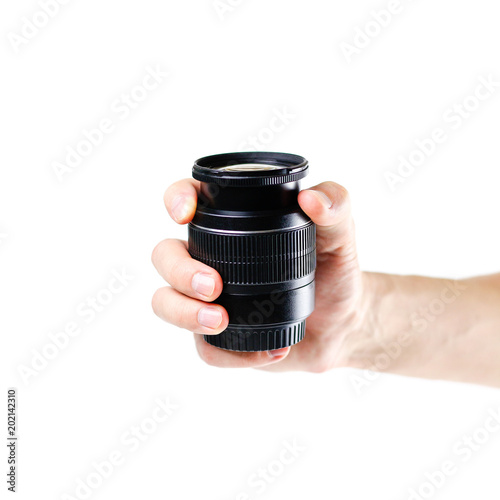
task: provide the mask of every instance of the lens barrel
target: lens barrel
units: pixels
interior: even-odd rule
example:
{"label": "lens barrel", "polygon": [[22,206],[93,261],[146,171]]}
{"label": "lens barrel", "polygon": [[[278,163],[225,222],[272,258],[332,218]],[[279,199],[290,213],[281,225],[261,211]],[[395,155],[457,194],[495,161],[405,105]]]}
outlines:
{"label": "lens barrel", "polygon": [[315,226],[298,205],[299,181],[308,174],[308,162],[303,157],[291,154],[262,152],[216,154],[196,160],[192,173],[193,177],[202,182],[196,213],[189,227],[189,252],[192,257],[216,269],[223,279],[223,292],[215,302],[226,308],[229,316],[229,327],[219,335],[204,335],[205,341],[220,348],[235,351],[257,351],[272,350],[290,346],[302,341],[305,334],[305,321],[314,309],[314,281],[316,262],[316,237]]}

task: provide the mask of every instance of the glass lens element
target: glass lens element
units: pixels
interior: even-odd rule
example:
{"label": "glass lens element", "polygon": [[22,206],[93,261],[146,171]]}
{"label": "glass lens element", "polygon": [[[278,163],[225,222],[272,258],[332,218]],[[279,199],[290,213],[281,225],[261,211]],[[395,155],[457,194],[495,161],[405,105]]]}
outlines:
{"label": "glass lens element", "polygon": [[224,171],[231,172],[240,172],[257,171],[261,171],[280,170],[282,167],[272,165],[260,164],[254,164],[249,163],[245,164],[240,164],[215,168],[214,170]]}

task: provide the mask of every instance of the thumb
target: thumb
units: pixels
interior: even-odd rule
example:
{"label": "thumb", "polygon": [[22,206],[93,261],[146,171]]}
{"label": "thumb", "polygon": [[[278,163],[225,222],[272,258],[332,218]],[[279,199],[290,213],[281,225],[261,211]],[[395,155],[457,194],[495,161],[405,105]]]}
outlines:
{"label": "thumb", "polygon": [[300,192],[298,198],[299,205],[317,226],[317,253],[329,253],[340,256],[344,256],[355,253],[355,241],[354,224],[352,219],[349,192],[342,186],[333,182],[329,181]]}

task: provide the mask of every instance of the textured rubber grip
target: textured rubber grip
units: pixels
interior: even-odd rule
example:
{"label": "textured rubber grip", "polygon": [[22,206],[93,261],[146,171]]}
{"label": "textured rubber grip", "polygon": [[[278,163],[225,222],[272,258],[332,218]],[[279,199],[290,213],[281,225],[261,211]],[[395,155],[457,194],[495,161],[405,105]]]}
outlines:
{"label": "textured rubber grip", "polygon": [[269,326],[261,328],[243,327],[235,327],[231,325],[222,333],[218,335],[210,335],[204,336],[205,341],[219,348],[234,351],[245,351],[247,352],[279,349],[285,347],[294,345],[302,340],[305,334],[305,320],[294,323],[281,326]]}
{"label": "textured rubber grip", "polygon": [[316,262],[316,244],[315,225],[311,223],[301,228],[285,231],[253,233],[244,235],[210,232],[203,228],[199,228],[192,224],[189,225],[189,252],[192,257],[216,269],[226,284],[270,284],[299,279],[309,275],[315,270]]}

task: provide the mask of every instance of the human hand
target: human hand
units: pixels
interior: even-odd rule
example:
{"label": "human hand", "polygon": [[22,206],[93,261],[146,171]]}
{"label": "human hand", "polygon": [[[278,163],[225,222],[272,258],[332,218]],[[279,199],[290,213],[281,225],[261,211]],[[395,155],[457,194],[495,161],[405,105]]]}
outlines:
{"label": "human hand", "polygon": [[[171,286],[158,289],[154,295],[152,305],[156,314],[165,321],[194,332],[196,347],[201,358],[210,365],[222,367],[253,367],[276,371],[289,370],[302,370],[314,372],[323,372],[335,366],[347,366],[350,355],[344,347],[344,340],[362,329],[367,310],[363,276],[359,268],[355,246],[354,227],[351,215],[349,196],[344,187],[332,182],[325,182],[299,193],[298,201],[302,209],[317,225],[316,305],[314,312],[306,321],[306,338],[294,346],[269,352],[237,352],[222,350],[205,342],[202,335],[217,335],[227,328],[228,316],[223,307],[212,303],[221,293],[223,285],[222,280],[217,271],[190,257],[186,241],[167,239],[158,244],[153,251],[152,261],[159,273]],[[179,224],[186,224],[191,221],[195,213],[200,183],[190,178],[176,182],[168,188],[163,199],[171,217]]]}

